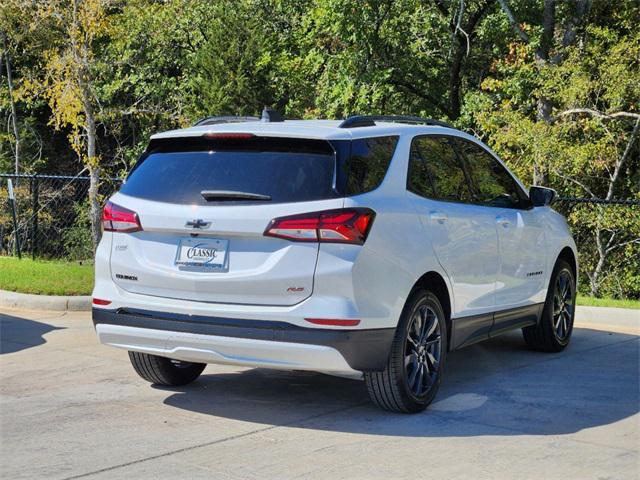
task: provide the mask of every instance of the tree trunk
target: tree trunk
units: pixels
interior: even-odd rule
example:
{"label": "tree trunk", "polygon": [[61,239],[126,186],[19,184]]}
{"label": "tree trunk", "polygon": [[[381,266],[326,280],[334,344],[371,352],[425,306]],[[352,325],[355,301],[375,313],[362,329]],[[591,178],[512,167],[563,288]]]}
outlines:
{"label": "tree trunk", "polygon": [[603,245],[602,236],[602,231],[599,229],[597,229],[594,236],[595,238],[598,257],[598,261],[594,270],[589,276],[590,284],[591,296],[598,297],[599,291],[600,275],[605,264],[607,254],[605,246]]}
{"label": "tree trunk", "polygon": [[[495,0],[486,0],[483,4],[479,5],[477,10],[470,14],[468,21],[462,25],[451,24],[454,44],[452,61],[449,67],[449,110],[448,115],[451,120],[457,119],[461,113],[461,98],[462,72],[465,55],[467,55],[471,40],[475,37],[477,25],[488,13]],[[459,33],[460,28],[465,34]]]}
{"label": "tree trunk", "polygon": [[[539,67],[541,68],[545,66],[549,60],[549,53],[553,44],[553,40],[556,22],[555,17],[555,11],[556,7],[555,0],[544,0],[543,19],[543,31],[538,50],[536,52],[536,59]],[[542,95],[537,102],[537,120],[550,124],[552,120],[552,105],[551,100]],[[547,178],[547,165],[543,158],[542,163],[534,164],[533,171],[533,179],[534,185],[542,185],[546,184]]]}
{"label": "tree trunk", "polygon": [[87,138],[87,154],[83,164],[89,169],[90,179],[90,184],[88,192],[90,223],[91,221],[91,232],[94,254],[101,238],[101,210],[98,195],[99,191],[100,171],[99,158],[96,153],[96,143],[97,139],[96,128],[96,120],[91,86],[90,63],[90,55],[91,47],[86,38],[76,33],[82,31],[83,27],[78,17],[78,10],[79,0],[73,0],[72,18],[73,32],[70,37],[80,91],[85,122],[84,127]]}
{"label": "tree trunk", "polygon": [[590,8],[591,0],[576,0],[574,6],[572,14],[566,25],[562,41],[562,45],[565,47],[574,44],[577,38],[577,30],[581,27]]}
{"label": "tree trunk", "polygon": [[449,107],[448,118],[455,121],[460,115],[461,111],[460,89],[461,85],[461,74],[462,64],[465,53],[465,47],[461,43],[457,35],[455,40],[456,44],[453,60],[449,70]]}
{"label": "tree trunk", "polygon": [[15,140],[15,174],[19,174],[20,162],[20,137],[18,127],[18,123],[16,107],[13,95],[13,91],[12,72],[6,35],[3,31],[2,37],[5,61],[7,76],[9,98],[10,100],[12,124]]}
{"label": "tree trunk", "polygon": [[93,245],[94,253],[101,238],[101,211],[98,196],[99,191],[100,171],[99,163],[96,154],[96,126],[92,108],[90,103],[85,103],[85,107],[87,139],[87,165],[89,169],[90,179],[90,183],[88,195],[90,206],[90,215]]}

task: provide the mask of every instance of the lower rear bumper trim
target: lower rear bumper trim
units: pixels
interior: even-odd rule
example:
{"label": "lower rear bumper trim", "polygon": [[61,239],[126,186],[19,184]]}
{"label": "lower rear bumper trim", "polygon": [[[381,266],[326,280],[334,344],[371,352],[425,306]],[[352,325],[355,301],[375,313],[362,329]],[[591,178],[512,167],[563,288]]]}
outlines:
{"label": "lower rear bumper trim", "polygon": [[323,346],[330,347],[338,351],[353,370],[364,371],[381,371],[386,367],[395,329],[336,330],[332,329],[302,327],[285,322],[280,322],[190,315],[142,310],[130,310],[122,309],[114,310],[93,308],[92,313],[94,324],[118,325],[146,329],[214,336]]}

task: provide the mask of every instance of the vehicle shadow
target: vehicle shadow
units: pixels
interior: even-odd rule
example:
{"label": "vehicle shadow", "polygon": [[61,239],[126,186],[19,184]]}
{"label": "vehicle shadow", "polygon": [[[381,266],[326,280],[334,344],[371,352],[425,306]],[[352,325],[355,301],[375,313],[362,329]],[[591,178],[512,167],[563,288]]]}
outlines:
{"label": "vehicle shadow", "polygon": [[12,353],[41,345],[45,343],[44,335],[55,330],[64,329],[64,327],[57,327],[47,324],[23,318],[0,313],[0,354],[5,354]]}
{"label": "vehicle shadow", "polygon": [[528,351],[518,331],[450,354],[445,377],[436,401],[427,411],[417,415],[400,415],[381,411],[369,403],[364,382],[305,372],[284,372],[262,369],[241,370],[236,373],[204,375],[193,385],[165,390],[173,392],[165,401],[166,405],[207,415],[267,425],[345,432],[397,436],[551,435],[575,433],[580,430],[613,423],[635,414],[640,410],[639,377],[639,336],[576,327],[571,347],[558,355]]}

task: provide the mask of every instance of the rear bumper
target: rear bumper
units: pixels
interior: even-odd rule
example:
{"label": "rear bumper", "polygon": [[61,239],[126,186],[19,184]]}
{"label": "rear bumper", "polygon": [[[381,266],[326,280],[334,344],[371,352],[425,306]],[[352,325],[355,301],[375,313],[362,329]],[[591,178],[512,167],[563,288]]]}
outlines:
{"label": "rear bumper", "polygon": [[111,310],[93,308],[93,319],[100,341],[107,345],[189,361],[320,371],[349,374],[355,371],[379,371],[385,368],[394,334],[394,328],[349,330],[340,330],[302,327],[285,322],[202,316],[140,310],[123,309]]}

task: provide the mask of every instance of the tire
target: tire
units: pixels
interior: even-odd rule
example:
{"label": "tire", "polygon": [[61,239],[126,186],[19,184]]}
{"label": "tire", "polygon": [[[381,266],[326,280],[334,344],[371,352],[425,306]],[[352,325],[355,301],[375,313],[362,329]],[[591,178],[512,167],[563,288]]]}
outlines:
{"label": "tire", "polygon": [[205,368],[206,364],[179,361],[159,356],[144,353],[129,351],[129,357],[134,369],[138,375],[152,384],[166,386],[180,386],[188,384],[197,379]]}
{"label": "tire", "polygon": [[419,288],[412,293],[404,308],[395,334],[386,368],[380,372],[365,372],[364,377],[370,398],[376,405],[385,410],[403,413],[416,413],[424,410],[432,401],[436,395],[440,384],[447,352],[447,330],[444,312],[438,299],[433,293]]}
{"label": "tire", "polygon": [[569,344],[573,328],[575,313],[576,289],[575,277],[572,269],[568,262],[560,258],[556,263],[551,278],[541,318],[537,325],[524,328],[523,333],[525,341],[529,347],[535,350],[547,352],[560,352]]}

